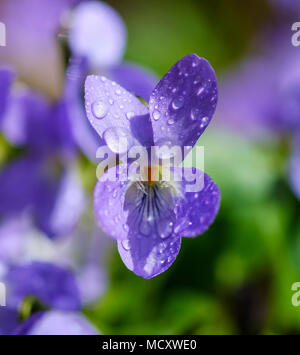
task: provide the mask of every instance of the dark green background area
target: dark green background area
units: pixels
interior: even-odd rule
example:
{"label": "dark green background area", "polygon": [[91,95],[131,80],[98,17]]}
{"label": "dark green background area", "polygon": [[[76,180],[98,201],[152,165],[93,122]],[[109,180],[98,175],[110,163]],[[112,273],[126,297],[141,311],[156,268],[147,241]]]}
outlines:
{"label": "dark green background area", "polygon": [[[162,275],[150,280],[143,280],[127,270],[115,251],[109,265],[111,281],[108,291],[96,305],[86,311],[87,316],[106,334],[273,334],[298,333],[300,329],[300,309],[292,306],[292,284],[300,280],[300,226],[299,219],[300,203],[294,196],[287,181],[287,152],[283,152],[277,143],[258,145],[254,142],[248,142],[236,133],[217,132],[212,124],[197,144],[205,146],[205,170],[219,184],[222,194],[222,200],[220,212],[214,224],[205,234],[196,238],[183,240],[181,252],[172,267]],[[227,68],[232,67],[256,49],[253,44],[265,28],[272,28],[277,22],[274,11],[267,1],[205,0],[124,1],[110,0],[110,4],[121,13],[128,28],[128,43],[125,59],[144,65],[161,76],[180,58],[192,52],[208,59],[216,70],[219,81]]]}

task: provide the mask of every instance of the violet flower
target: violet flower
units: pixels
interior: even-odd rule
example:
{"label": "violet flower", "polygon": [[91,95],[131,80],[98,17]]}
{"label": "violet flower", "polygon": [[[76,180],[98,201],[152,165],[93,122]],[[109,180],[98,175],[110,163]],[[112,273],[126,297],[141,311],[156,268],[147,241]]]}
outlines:
{"label": "violet flower", "polygon": [[66,103],[62,100],[54,104],[50,103],[41,96],[28,90],[11,94],[4,116],[2,118],[2,131],[6,138],[16,146],[26,148],[26,152],[1,169],[0,176],[0,216],[5,217],[17,216],[29,210],[40,229],[44,231],[49,237],[54,237],[66,235],[74,228],[85,207],[85,195],[75,165],[75,144],[70,129],[70,125],[65,110]]}
{"label": "violet flower", "polygon": [[[136,274],[145,278],[151,278],[165,271],[174,261],[179,251],[182,237],[194,237],[204,232],[211,224],[215,218],[219,209],[220,197],[219,189],[208,175],[204,174],[204,188],[198,192],[186,192],[187,179],[174,184],[161,181],[153,182],[151,177],[143,184],[126,180],[128,166],[124,164],[109,170],[99,179],[94,192],[95,211],[100,225],[106,233],[117,240],[119,252],[125,265]],[[216,107],[217,97],[217,84],[214,71],[206,60],[192,54],[180,60],[161,80],[151,95],[149,109],[142,102],[118,85],[104,77],[89,76],[86,81],[86,109],[88,118],[99,135],[113,152],[121,153],[117,143],[120,138],[126,139],[130,146],[139,144],[149,148],[153,145],[158,146],[170,145],[193,146],[209,124]],[[195,173],[197,169],[174,167],[170,169],[175,173]],[[117,175],[117,181],[106,180],[112,169]]]}

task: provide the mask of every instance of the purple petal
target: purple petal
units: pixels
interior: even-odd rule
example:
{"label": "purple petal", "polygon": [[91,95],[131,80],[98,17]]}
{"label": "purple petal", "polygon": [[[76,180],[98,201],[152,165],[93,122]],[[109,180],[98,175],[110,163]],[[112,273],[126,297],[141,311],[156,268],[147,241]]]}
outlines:
{"label": "purple petal", "polygon": [[11,269],[7,275],[6,279],[7,289],[7,299],[8,305],[14,308],[18,308],[27,296],[33,296],[39,300],[43,305],[65,310],[76,310],[80,308],[81,304],[79,294],[79,290],[74,277],[69,271],[49,263],[33,262],[23,266],[17,266]]}
{"label": "purple petal", "polygon": [[32,208],[35,202],[36,190],[40,177],[40,161],[36,159],[27,157],[29,158],[23,158],[11,163],[0,173],[0,214],[6,216],[15,214],[23,211],[25,207]]}
{"label": "purple petal", "polygon": [[0,260],[6,264],[16,263],[20,260],[23,254],[24,249],[26,240],[26,234],[28,230],[28,225],[24,219],[19,217],[17,218],[5,218],[0,227]]}
{"label": "purple petal", "polygon": [[86,199],[82,184],[81,183],[76,171],[71,169],[66,169],[58,181],[55,179],[43,179],[37,189],[37,198],[35,202],[37,221],[37,223],[42,230],[50,237],[64,236],[71,232],[78,222],[86,206]]}
{"label": "purple petal", "polygon": [[14,145],[22,145],[29,144],[32,146],[39,146],[39,148],[45,145],[45,139],[48,134],[48,130],[45,129],[46,116],[48,115],[49,106],[45,98],[38,94],[27,89],[23,89],[13,93],[10,98],[4,117],[3,116],[2,130],[7,139]]}
{"label": "purple petal", "polygon": [[213,222],[218,212],[220,204],[220,192],[218,187],[208,175],[204,174],[204,184],[201,191],[193,192],[187,192],[186,188],[189,183],[186,178],[188,173],[191,177],[197,170],[193,168],[173,168],[177,173],[182,171],[183,181],[181,182],[182,196],[184,197],[178,198],[176,205],[176,222],[173,230],[179,235],[183,237],[194,237],[205,232]]}
{"label": "purple petal", "polygon": [[88,72],[88,64],[86,60],[76,58],[72,58],[67,71],[65,88],[66,106],[67,114],[69,118],[74,138],[82,151],[90,160],[96,162],[96,152],[99,147],[105,145],[105,141],[99,137],[99,136],[87,120],[82,98],[82,94],[84,91],[84,79]]}
{"label": "purple petal", "polygon": [[16,328],[18,324],[18,312],[15,310],[3,307],[0,307],[0,335],[11,335],[14,331]]}
{"label": "purple petal", "polygon": [[30,318],[17,330],[16,334],[21,335],[95,335],[100,334],[95,328],[82,314],[73,312],[68,312],[55,310],[51,310],[51,311],[35,314]]}
{"label": "purple petal", "polygon": [[[172,197],[171,189],[151,190],[146,196],[137,182],[131,184],[127,181],[123,182],[127,168],[122,165],[111,169],[103,175],[96,185],[94,198],[95,206],[95,211],[99,224],[108,235],[118,240],[118,249],[123,261],[128,268],[138,275],[147,278],[153,277],[165,271],[174,261],[180,249],[181,239],[173,230],[173,226],[175,222],[175,216],[174,211],[175,205],[175,201]],[[106,181],[107,176],[117,174],[118,181]]]}
{"label": "purple petal", "polygon": [[290,182],[293,190],[297,197],[300,199],[300,142],[299,135],[297,135],[295,140],[290,161],[290,174],[289,172],[290,178]]}
{"label": "purple petal", "polygon": [[[126,179],[127,169],[122,165],[120,165],[110,169],[104,174],[100,178],[95,187],[94,194],[94,207],[96,216],[99,223],[104,232],[113,238],[118,239],[123,239],[127,237],[128,233],[126,222],[127,218],[127,215],[123,208],[124,200],[128,182],[123,181]],[[117,176],[117,181],[110,181],[105,179],[111,174]]]}
{"label": "purple petal", "polygon": [[215,74],[211,66],[205,59],[201,58],[194,54],[185,57],[175,64],[165,76],[161,80],[151,95],[150,104],[150,109],[155,145],[162,146],[170,142],[174,145],[181,146],[193,146],[209,124],[215,110],[217,102],[217,84]]}
{"label": "purple petal", "polygon": [[119,14],[111,7],[103,2],[90,1],[83,3],[76,7],[72,14],[70,31],[69,32],[69,44],[73,55],[86,57],[95,68],[108,67],[117,64],[121,61],[125,49],[126,41],[126,28]]}
{"label": "purple petal", "polygon": [[1,124],[3,114],[5,112],[8,101],[10,88],[14,78],[14,74],[12,70],[8,69],[0,69],[0,122]]}
{"label": "purple petal", "polygon": [[[135,137],[131,121],[136,125],[137,120],[141,125],[146,123],[150,127],[148,116],[148,109],[141,101],[114,82],[102,76],[96,76],[92,75],[87,77],[85,85],[85,90],[86,110],[88,118],[96,131],[105,141],[110,149],[115,153],[124,153],[132,146],[143,140],[141,136]],[[148,130],[144,130],[146,135],[149,134]]]}
{"label": "purple petal", "polygon": [[149,102],[150,96],[153,90],[158,82],[158,78],[151,72],[144,68],[137,65],[133,63],[124,63],[109,70],[110,76],[111,78],[128,91],[133,93],[134,95],[142,97],[146,102]]}

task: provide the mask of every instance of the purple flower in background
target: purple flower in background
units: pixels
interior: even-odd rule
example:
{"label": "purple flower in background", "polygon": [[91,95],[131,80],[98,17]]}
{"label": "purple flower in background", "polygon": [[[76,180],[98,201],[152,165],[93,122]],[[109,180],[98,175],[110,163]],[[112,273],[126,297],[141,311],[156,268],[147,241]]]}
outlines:
{"label": "purple flower in background", "polygon": [[7,286],[7,306],[13,309],[17,309],[21,306],[24,299],[29,296],[36,298],[42,305],[56,309],[69,310],[79,310],[81,306],[81,302],[78,287],[75,279],[71,272],[62,268],[49,263],[41,262],[33,262],[20,266],[16,266],[11,268],[6,275],[5,282]]}
{"label": "purple flower in background", "polygon": [[[49,335],[61,335],[68,334],[85,335],[98,333],[94,327],[78,312],[81,305],[79,290],[74,277],[68,270],[53,265],[49,263],[34,262],[25,265],[12,268],[8,273],[5,278],[7,289],[7,299],[8,303],[5,309],[0,308],[0,334],[29,335],[38,335],[42,334]],[[21,308],[27,297],[32,297],[44,307],[51,308],[50,310],[32,314],[27,320],[22,323],[19,322],[18,310]]]}
{"label": "purple flower in background", "polygon": [[[151,278],[165,271],[174,261],[179,251],[182,237],[194,237],[204,232],[211,224],[215,218],[219,208],[220,196],[219,190],[211,178],[202,172],[198,171],[204,178],[204,188],[198,192],[187,192],[186,186],[189,182],[184,179],[175,184],[164,181],[152,181],[151,172],[146,183],[126,179],[128,167],[125,163],[107,171],[99,180],[94,191],[95,211],[100,225],[106,233],[118,240],[118,248],[122,259],[126,266],[136,274],[145,278]],[[149,109],[139,100],[114,82],[102,76],[89,76],[86,81],[86,111],[91,124],[110,149],[115,153],[122,153],[118,144],[120,138],[127,140],[128,147],[139,144],[149,149],[152,146],[176,145],[182,148],[187,145],[193,146],[209,124],[215,110],[217,101],[217,84],[214,71],[206,60],[192,54],[180,60],[161,80],[151,95]],[[195,173],[197,169],[174,167],[170,169],[176,174],[183,171],[183,175]],[[118,176],[117,182],[105,179],[113,170]]]}
{"label": "purple flower in background", "polygon": [[14,74],[13,74],[12,70],[3,68],[1,69],[0,70],[0,132],[1,130],[1,123],[4,112],[5,112],[9,96],[10,89],[13,79]]}
{"label": "purple flower in background", "polygon": [[121,63],[126,44],[126,27],[118,13],[108,5],[103,2],[87,1],[79,5],[72,11],[69,22],[68,37],[68,42],[72,55],[66,77],[65,94],[68,104],[67,108],[71,119],[74,137],[82,150],[90,160],[96,161],[96,154],[97,148],[105,144],[95,133],[91,128],[86,119],[85,113],[82,107],[82,100],[84,89],[84,80],[89,73],[97,73],[102,74],[116,81],[125,88],[137,96],[141,96],[147,101],[151,93],[157,82],[157,78],[152,73],[137,65],[132,63]]}
{"label": "purple flower in background", "polygon": [[62,100],[54,104],[50,103],[40,95],[26,89],[12,93],[2,119],[2,132],[9,141],[15,145],[26,149],[25,154],[15,159],[0,170],[0,216],[5,217],[11,217],[29,211],[33,217],[37,225],[50,237],[62,236],[68,234],[76,224],[85,207],[85,195],[75,165],[75,147],[68,119],[65,110],[66,103]]}
{"label": "purple flower in background", "polygon": [[32,316],[25,322],[18,327],[13,330],[13,335],[95,335],[100,334],[95,328],[82,314],[74,312],[69,312],[57,310],[50,310],[52,311],[36,313]]}
{"label": "purple flower in background", "polygon": [[229,73],[223,82],[220,89],[222,93],[217,112],[218,123],[228,128],[236,130],[253,139],[267,140],[265,138],[279,139],[288,137],[291,141],[291,160],[289,166],[289,174],[292,187],[296,195],[300,198],[299,158],[300,114],[300,83],[299,54],[298,49],[293,47],[290,41],[291,33],[289,25],[289,32],[283,31],[279,33],[275,41],[272,36],[272,45],[268,46],[263,55],[246,60],[236,71]]}

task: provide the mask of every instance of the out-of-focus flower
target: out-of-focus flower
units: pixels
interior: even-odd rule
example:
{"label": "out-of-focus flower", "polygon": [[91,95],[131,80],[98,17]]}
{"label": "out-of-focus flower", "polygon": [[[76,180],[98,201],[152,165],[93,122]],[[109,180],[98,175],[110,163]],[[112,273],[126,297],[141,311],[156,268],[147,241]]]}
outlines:
{"label": "out-of-focus flower", "polygon": [[[81,307],[95,301],[104,291],[106,287],[106,279],[102,261],[107,248],[102,242],[101,233],[96,235],[90,233],[90,228],[82,230],[78,235],[68,239],[60,240],[50,240],[33,228],[28,218],[20,219],[7,220],[2,223],[0,230],[0,279],[5,281],[7,288],[7,308],[0,308],[0,334],[29,334],[40,331],[40,322],[36,322],[42,315],[41,331],[51,334],[57,330],[58,334],[71,333],[85,334],[94,328],[78,312]],[[23,324],[19,323],[20,311],[25,310],[26,315],[37,311],[40,307],[50,309],[50,311],[34,314]],[[53,326],[54,319],[59,320],[51,315],[56,313],[60,314],[61,328]],[[29,331],[35,323],[34,331]],[[83,329],[79,326],[81,318]]]}
{"label": "out-of-focus flower", "polygon": [[90,73],[94,73],[103,74],[111,79],[116,81],[129,91],[136,95],[148,100],[151,93],[157,82],[157,78],[149,71],[132,63],[121,63],[126,43],[126,27],[119,15],[108,5],[102,2],[89,1],[78,5],[70,15],[68,43],[72,54],[69,67],[67,71],[65,93],[68,104],[68,110],[73,127],[73,133],[77,142],[82,150],[92,162],[96,160],[96,154],[97,148],[104,144],[95,134],[87,123],[85,113],[82,107],[85,77]]}
{"label": "out-of-focus flower", "polygon": [[61,22],[63,14],[72,6],[79,2],[79,0],[54,0],[50,2],[46,0],[1,0],[0,5],[1,20],[6,26],[6,41],[7,45],[0,51],[0,64],[8,64],[14,67],[19,77],[29,85],[48,94],[52,97],[59,97],[63,87],[64,69],[62,52],[58,44],[57,35]]}
{"label": "out-of-focus flower", "polygon": [[46,262],[72,271],[79,289],[80,297],[83,305],[90,304],[99,298],[106,289],[107,284],[104,257],[107,253],[109,239],[104,237],[103,233],[95,224],[93,220],[89,220],[85,228],[81,223],[76,231],[68,238],[53,240],[47,238],[37,229],[32,224],[28,216],[24,216],[21,218],[12,218],[4,220],[0,227],[0,278],[4,279],[6,274],[13,268],[25,265],[34,262]]}
{"label": "out-of-focus flower", "polygon": [[[198,173],[204,174],[204,188],[197,193],[187,192],[185,174],[193,171],[195,175],[196,169],[175,167],[171,169],[174,174],[183,173],[183,181],[174,184],[163,181],[152,181],[151,175],[146,182],[126,180],[128,166],[123,164],[112,169],[117,175],[117,181],[110,181],[105,178],[112,173],[111,168],[101,177],[96,186],[94,195],[95,211],[100,225],[106,233],[118,240],[119,252],[126,266],[136,274],[145,278],[151,278],[165,271],[174,261],[179,251],[182,236],[196,236],[204,232],[212,223],[218,211],[220,196],[218,188],[209,176],[198,170]],[[139,100],[114,82],[102,76],[89,76],[86,81],[86,109],[89,120],[97,132],[106,142],[109,148],[115,153],[121,153],[118,149],[118,139],[123,138],[127,140],[129,148],[135,144],[143,145],[149,150],[151,145],[162,146],[171,142],[171,146],[193,146],[209,124],[217,104],[217,85],[214,71],[206,60],[192,54],[180,60],[161,80],[151,95],[149,109]]]}
{"label": "out-of-focus flower", "polygon": [[[98,332],[94,327],[79,311],[80,304],[78,288],[72,275],[68,271],[46,263],[32,263],[32,264],[12,269],[7,278],[7,283],[9,292],[8,297],[9,303],[4,309],[0,308],[0,335],[81,335],[98,334]],[[24,302],[26,302],[26,296],[34,297],[34,301],[40,302],[43,306],[50,307],[50,310],[34,313],[25,321],[20,323],[19,316],[19,310]]]}
{"label": "out-of-focus flower", "polygon": [[62,100],[54,104],[50,103],[44,98],[26,89],[11,95],[4,115],[2,119],[2,131],[6,138],[16,146],[26,148],[25,154],[17,158],[2,169],[0,173],[0,216],[5,217],[13,216],[22,213],[26,210],[30,210],[35,219],[38,226],[51,237],[61,236],[70,232],[76,224],[85,206],[85,195],[76,169],[74,160],[76,151],[67,115],[65,113],[66,102]]}
{"label": "out-of-focus flower", "polygon": [[14,74],[12,70],[2,68],[4,69],[0,69],[0,131],[1,129],[1,125],[2,117],[6,109],[7,104],[9,95],[10,88],[12,83]]}
{"label": "out-of-focus flower", "polygon": [[95,335],[100,334],[95,328],[82,314],[74,312],[70,312],[55,310],[50,311],[37,313],[30,317],[28,320],[18,327],[14,329],[13,334],[16,335]]}
{"label": "out-of-focus flower", "polygon": [[7,307],[14,309],[19,309],[21,306],[25,298],[29,296],[34,297],[44,306],[65,310],[80,310],[81,304],[79,290],[75,279],[71,272],[53,264],[44,262],[34,262],[20,266],[12,267],[8,272],[5,279],[5,283],[7,287]]}
{"label": "out-of-focus flower", "polygon": [[268,138],[279,139],[288,137],[292,141],[296,141],[291,146],[293,159],[290,165],[290,175],[294,191],[299,196],[300,183],[296,161],[299,153],[296,142],[299,138],[300,126],[300,81],[299,54],[296,48],[292,47],[289,35],[284,31],[267,46],[263,55],[247,60],[236,70],[225,77],[220,89],[221,94],[216,116],[219,124],[226,128],[237,130],[252,139],[266,140]]}

